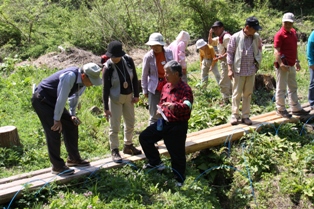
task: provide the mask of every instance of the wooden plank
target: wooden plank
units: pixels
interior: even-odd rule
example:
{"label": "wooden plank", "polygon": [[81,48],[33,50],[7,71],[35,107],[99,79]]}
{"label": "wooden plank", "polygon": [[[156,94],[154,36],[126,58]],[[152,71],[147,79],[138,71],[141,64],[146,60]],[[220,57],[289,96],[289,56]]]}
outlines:
{"label": "wooden plank", "polygon": [[[32,191],[43,187],[51,182],[62,183],[70,182],[71,180],[81,178],[92,174],[100,169],[107,169],[120,167],[130,162],[135,162],[146,158],[144,154],[133,156],[122,154],[124,161],[123,165],[112,162],[111,157],[109,157],[91,162],[91,166],[89,167],[75,168],[75,172],[72,176],[61,177],[51,174],[51,169],[49,168],[39,170],[24,174],[21,174],[7,178],[0,179],[0,204],[2,204],[10,201],[13,196],[20,190],[24,190],[24,186],[27,184],[28,189]],[[186,149],[186,153],[189,153],[215,146],[222,144],[228,139],[233,141],[242,137],[245,132],[255,130],[265,124],[270,123],[270,124],[277,123],[297,122],[300,118],[294,117],[291,119],[281,118],[277,116],[275,111],[265,114],[252,117],[253,124],[250,126],[243,124],[239,124],[235,126],[231,126],[230,124],[226,124],[202,130],[198,132],[187,134]],[[159,153],[163,155],[168,155],[168,152],[162,140],[159,144]],[[16,198],[21,196],[23,192],[19,192]]]}

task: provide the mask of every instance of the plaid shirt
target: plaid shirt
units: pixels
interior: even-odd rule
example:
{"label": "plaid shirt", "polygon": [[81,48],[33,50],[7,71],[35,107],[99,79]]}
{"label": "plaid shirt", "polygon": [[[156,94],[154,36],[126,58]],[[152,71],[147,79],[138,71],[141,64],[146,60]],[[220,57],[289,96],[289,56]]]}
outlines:
{"label": "plaid shirt", "polygon": [[[175,87],[171,89],[171,84],[169,83],[165,84],[162,90],[159,105],[162,109],[169,122],[179,122],[188,121],[189,119],[191,114],[191,110],[189,106],[183,103],[186,99],[187,100],[191,103],[192,106],[193,100],[193,96],[191,88],[185,83],[184,82],[180,80],[180,81]],[[165,102],[168,102],[175,103],[174,109],[172,110],[169,109],[161,105]]]}

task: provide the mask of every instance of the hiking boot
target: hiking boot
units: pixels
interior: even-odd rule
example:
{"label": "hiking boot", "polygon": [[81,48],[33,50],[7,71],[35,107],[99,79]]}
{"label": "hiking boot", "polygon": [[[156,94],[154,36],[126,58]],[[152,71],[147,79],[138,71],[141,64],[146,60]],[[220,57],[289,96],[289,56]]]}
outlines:
{"label": "hiking boot", "polygon": [[237,125],[238,123],[238,119],[236,118],[232,118],[230,122],[232,126],[233,125]]}
{"label": "hiking boot", "polygon": [[277,115],[282,117],[283,118],[288,118],[288,119],[292,117],[293,116],[286,111],[288,110],[282,110],[284,111],[277,110],[276,113]]}
{"label": "hiking boot", "polygon": [[149,163],[143,165],[143,169],[157,169],[157,171],[161,171],[165,169],[166,168],[164,164],[163,164],[161,161],[159,165],[152,165]]}
{"label": "hiking boot", "polygon": [[77,160],[73,160],[67,159],[66,165],[70,167],[81,167],[90,166],[90,162],[82,159]]}
{"label": "hiking boot", "polygon": [[72,169],[64,165],[63,167],[59,168],[54,168],[53,166],[52,170],[52,174],[56,174],[60,176],[66,176],[71,175],[75,172],[74,169]]}
{"label": "hiking boot", "polygon": [[112,160],[116,163],[122,163],[122,157],[121,157],[118,149],[116,148],[117,149],[113,149],[111,153],[112,157]]}
{"label": "hiking boot", "polygon": [[131,145],[124,145],[123,153],[125,154],[134,155],[138,155],[142,154],[142,151],[138,149],[135,148],[133,144],[129,144]]}
{"label": "hiking boot", "polygon": [[310,111],[307,111],[303,109],[302,109],[298,111],[292,111],[292,114],[295,115],[300,116],[304,115],[308,115]]}
{"label": "hiking boot", "polygon": [[247,125],[252,125],[252,121],[248,118],[242,118],[242,123],[246,124]]}

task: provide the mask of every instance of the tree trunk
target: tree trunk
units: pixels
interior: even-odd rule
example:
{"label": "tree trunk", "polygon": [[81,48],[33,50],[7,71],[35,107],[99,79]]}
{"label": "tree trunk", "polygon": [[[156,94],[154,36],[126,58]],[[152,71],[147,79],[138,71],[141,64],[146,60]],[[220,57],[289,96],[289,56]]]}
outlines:
{"label": "tree trunk", "polygon": [[19,146],[20,144],[19,136],[18,135],[17,128],[14,126],[3,126],[5,127],[0,127],[0,147],[10,147],[14,145]]}

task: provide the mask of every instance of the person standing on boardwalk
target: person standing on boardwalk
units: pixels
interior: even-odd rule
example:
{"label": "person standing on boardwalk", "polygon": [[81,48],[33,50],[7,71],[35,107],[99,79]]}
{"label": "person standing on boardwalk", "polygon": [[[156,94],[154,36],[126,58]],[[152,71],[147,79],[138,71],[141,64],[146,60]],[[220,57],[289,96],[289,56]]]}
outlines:
{"label": "person standing on boardwalk", "polygon": [[[91,164],[87,161],[82,159],[79,153],[78,146],[78,126],[81,122],[76,115],[76,108],[78,103],[79,97],[84,91],[86,87],[101,85],[102,82],[99,76],[100,76],[101,69],[96,63],[89,63],[82,66],[82,68],[76,67],[71,67],[61,70],[42,80],[35,90],[32,97],[32,105],[39,118],[44,129],[48,150],[49,157],[52,164],[52,173],[62,176],[69,175],[74,173],[74,169],[70,169],[69,166],[88,166]],[[68,155],[66,166],[64,161],[60,156],[61,136],[62,132],[64,142]],[[65,107],[67,99],[69,99],[69,112]]]}
{"label": "person standing on boardwalk", "polygon": [[172,51],[164,46],[165,44],[163,36],[159,33],[154,33],[150,35],[149,40],[146,44],[150,46],[151,50],[145,54],[143,60],[142,75],[141,86],[142,84],[143,93],[148,100],[149,112],[150,117],[149,120],[149,124],[152,124],[156,122],[158,118],[156,114],[157,109],[156,105],[157,105],[160,99],[160,95],[163,85],[166,84],[164,66],[168,61],[173,60],[173,55]]}
{"label": "person standing on boardwalk", "polygon": [[276,73],[276,103],[277,115],[278,115],[284,118],[290,118],[293,116],[287,112],[285,105],[285,96],[288,88],[288,95],[291,111],[292,109],[292,114],[299,116],[303,115],[307,115],[310,111],[305,111],[301,106],[298,100],[297,89],[296,72],[301,70],[300,62],[298,58],[297,43],[297,38],[296,31],[293,27],[294,20],[295,18],[293,13],[284,13],[282,20],[282,26],[280,30],[275,34],[274,39],[274,50]]}
{"label": "person standing on boardwalk", "polygon": [[119,152],[119,137],[118,135],[120,130],[121,118],[123,115],[124,127],[124,143],[123,154],[138,155],[142,153],[140,149],[135,148],[132,141],[135,121],[134,104],[139,101],[139,92],[137,75],[134,63],[132,58],[126,55],[122,48],[122,43],[118,41],[113,41],[109,43],[107,53],[106,51],[106,56],[110,58],[104,63],[103,80],[103,99],[105,115],[110,124],[109,139],[112,158],[115,163],[122,163],[122,158]]}
{"label": "person standing on boardwalk", "polygon": [[161,160],[158,150],[154,144],[162,139],[163,139],[171,158],[172,169],[179,186],[184,182],[185,178],[186,163],[185,148],[186,137],[188,126],[188,121],[191,115],[193,100],[193,96],[191,88],[186,83],[181,80],[182,72],[182,68],[179,63],[173,60],[164,65],[166,82],[168,83],[163,86],[160,99],[158,106],[159,105],[166,118],[158,121],[161,121],[148,126],[139,136],[140,143],[148,161],[148,164],[145,164],[143,168],[148,169],[156,168],[158,170],[163,170],[165,167]]}
{"label": "person standing on boardwalk", "polygon": [[227,50],[228,76],[233,81],[232,108],[231,125],[237,125],[240,119],[239,108],[242,97],[242,123],[248,125],[253,124],[249,117],[250,115],[250,108],[251,96],[253,92],[255,79],[255,75],[258,70],[261,63],[262,55],[262,49],[260,36],[256,32],[262,29],[259,24],[258,18],[254,17],[250,17],[246,19],[244,28],[240,31],[232,35],[229,42]]}
{"label": "person standing on boardwalk", "polygon": [[[217,45],[218,51],[218,57],[216,57],[220,60],[221,70],[221,78],[219,83],[222,95],[223,95],[223,104],[230,104],[230,98],[232,94],[232,86],[231,81],[228,76],[228,68],[226,60],[227,54],[227,47],[231,36],[228,32],[224,30],[224,24],[220,21],[216,21],[212,26],[209,32],[208,40],[208,44],[213,45]],[[220,38],[217,39],[213,39],[212,37],[212,33],[213,33]]]}
{"label": "person standing on boardwalk", "polygon": [[312,31],[308,39],[307,48],[307,57],[309,68],[310,78],[310,82],[309,89],[308,98],[311,108],[311,110],[314,110],[314,31]]}

